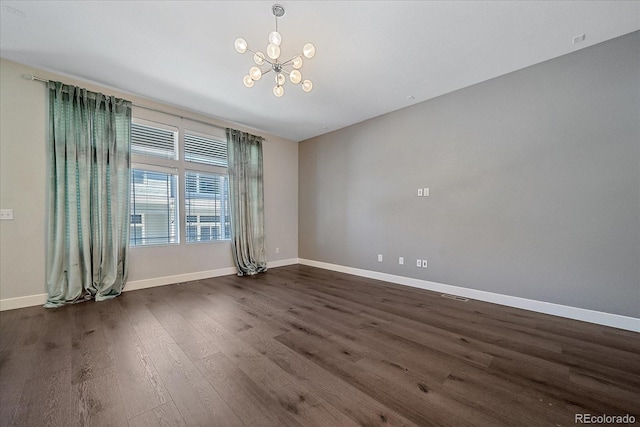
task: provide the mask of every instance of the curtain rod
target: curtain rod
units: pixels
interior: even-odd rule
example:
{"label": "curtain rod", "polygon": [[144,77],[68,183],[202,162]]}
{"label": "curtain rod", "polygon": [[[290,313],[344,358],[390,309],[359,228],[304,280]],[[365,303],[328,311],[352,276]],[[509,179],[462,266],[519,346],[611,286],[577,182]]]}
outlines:
{"label": "curtain rod", "polygon": [[[226,127],[221,126],[210,123],[205,121],[189,118],[165,111],[132,102],[133,106],[160,113],[165,114],[182,119],[184,119],[214,127],[219,129],[226,130]],[[22,74],[21,76],[27,80],[37,81],[47,83],[51,80],[46,79],[30,74]]]}

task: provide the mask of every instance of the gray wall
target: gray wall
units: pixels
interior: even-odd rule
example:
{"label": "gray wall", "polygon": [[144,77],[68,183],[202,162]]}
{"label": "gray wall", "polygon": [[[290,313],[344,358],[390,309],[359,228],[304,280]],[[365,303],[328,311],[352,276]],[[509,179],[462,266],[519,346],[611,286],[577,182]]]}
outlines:
{"label": "gray wall", "polygon": [[[301,143],[299,151],[299,254],[301,258],[622,315],[640,318],[640,31],[500,77]],[[418,187],[430,187],[430,197],[417,197]],[[428,269],[416,268],[416,258],[429,260]],[[398,256],[405,257],[405,266],[398,265]],[[377,254],[384,254],[384,263],[377,262]]]}
{"label": "gray wall", "polygon": [[[47,145],[47,93],[44,84],[23,79],[20,74],[32,74],[82,86],[90,89],[123,97],[137,103],[196,120],[201,120],[219,126],[230,126],[265,136],[267,140],[263,146],[265,191],[265,221],[268,262],[296,259],[298,238],[297,209],[298,143],[237,126],[215,119],[120,92],[0,59],[0,208],[14,208],[14,221],[0,221],[0,300],[45,294],[46,149]],[[130,256],[129,281],[156,280],[171,276],[208,272],[233,266],[230,242],[185,244],[184,239],[180,245],[131,248]],[[161,121],[163,114],[146,112]]]}

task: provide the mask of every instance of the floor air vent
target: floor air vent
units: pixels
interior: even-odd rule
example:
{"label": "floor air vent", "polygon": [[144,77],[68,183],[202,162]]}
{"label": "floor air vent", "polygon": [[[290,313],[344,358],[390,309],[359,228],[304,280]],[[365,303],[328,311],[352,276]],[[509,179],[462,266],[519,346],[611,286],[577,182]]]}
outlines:
{"label": "floor air vent", "polygon": [[459,301],[466,302],[470,300],[467,298],[462,297],[454,295],[446,294],[442,294],[441,296],[445,298],[451,299]]}

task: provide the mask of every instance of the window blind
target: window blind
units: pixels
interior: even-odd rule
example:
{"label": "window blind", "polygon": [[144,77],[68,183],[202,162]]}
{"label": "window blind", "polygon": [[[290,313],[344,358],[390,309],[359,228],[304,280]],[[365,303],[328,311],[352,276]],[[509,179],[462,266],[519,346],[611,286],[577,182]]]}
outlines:
{"label": "window blind", "polygon": [[184,141],[185,161],[196,162],[210,165],[226,167],[228,163],[227,158],[227,142],[223,140],[207,137],[187,131],[184,136]]}
{"label": "window blind", "polygon": [[133,122],[131,126],[131,153],[135,154],[158,157],[169,159],[177,159],[177,129],[171,130]]}

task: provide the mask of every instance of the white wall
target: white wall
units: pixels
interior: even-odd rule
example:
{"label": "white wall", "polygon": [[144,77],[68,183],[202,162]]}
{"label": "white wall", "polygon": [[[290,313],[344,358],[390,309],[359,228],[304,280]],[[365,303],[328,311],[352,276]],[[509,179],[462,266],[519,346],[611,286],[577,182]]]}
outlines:
{"label": "white wall", "polygon": [[[20,76],[28,73],[124,98],[133,102],[187,118],[207,122],[217,126],[231,127],[264,136],[265,223],[268,261],[272,264],[297,259],[298,243],[298,143],[198,114],[90,83],[36,69],[5,60],[0,60],[0,207],[14,209],[14,221],[0,221],[0,298],[2,309],[38,303],[46,291],[46,209],[48,101],[45,83],[26,80]],[[222,273],[231,273],[233,264],[229,242],[200,243],[187,245],[183,242],[179,245],[131,248],[128,288],[170,283]]]}

